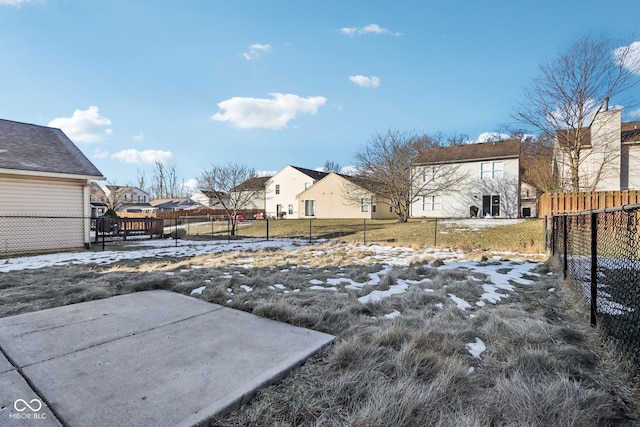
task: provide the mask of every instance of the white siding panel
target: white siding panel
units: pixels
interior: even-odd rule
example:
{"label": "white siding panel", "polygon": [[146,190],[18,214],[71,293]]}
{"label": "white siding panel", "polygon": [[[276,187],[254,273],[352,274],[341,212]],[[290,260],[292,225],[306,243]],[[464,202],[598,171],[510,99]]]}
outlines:
{"label": "white siding panel", "polygon": [[[85,242],[85,231],[88,226],[88,221],[82,218],[84,214],[84,182],[57,181],[36,179],[24,179],[8,177],[0,177],[0,253],[6,253],[75,248],[83,247]],[[64,218],[44,218],[46,217],[66,217]]]}

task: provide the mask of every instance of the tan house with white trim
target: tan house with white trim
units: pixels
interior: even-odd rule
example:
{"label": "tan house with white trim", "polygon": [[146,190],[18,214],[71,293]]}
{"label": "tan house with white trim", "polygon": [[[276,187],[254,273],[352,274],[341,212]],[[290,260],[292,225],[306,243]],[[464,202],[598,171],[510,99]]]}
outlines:
{"label": "tan house with white trim", "polygon": [[0,119],[0,254],[40,251],[87,247],[90,243],[90,181],[106,179],[60,129]]}
{"label": "tan house with white trim", "polygon": [[388,199],[378,195],[375,190],[375,184],[368,181],[335,173],[330,173],[323,178],[296,196],[298,200],[298,218],[336,219],[350,219],[354,218],[369,219],[397,219],[398,215],[394,211]]}

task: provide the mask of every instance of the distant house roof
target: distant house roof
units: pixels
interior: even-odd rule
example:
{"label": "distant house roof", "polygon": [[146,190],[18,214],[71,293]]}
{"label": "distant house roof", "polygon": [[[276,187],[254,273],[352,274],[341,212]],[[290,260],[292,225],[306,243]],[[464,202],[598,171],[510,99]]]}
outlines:
{"label": "distant house roof", "polygon": [[378,194],[380,190],[378,189],[382,188],[382,184],[379,183],[369,178],[352,176],[342,174],[338,174],[338,175],[356,185],[375,194]]}
{"label": "distant house roof", "polygon": [[307,175],[315,180],[319,180],[329,174],[326,172],[319,171],[298,167],[294,166],[290,166],[297,170]]}
{"label": "distant house roof", "polygon": [[633,122],[627,122],[621,124],[621,140],[624,144],[624,142],[636,142],[640,141],[640,121]]}
{"label": "distant house roof", "polygon": [[250,178],[233,188],[232,187],[232,191],[253,191],[264,190],[265,188],[266,181],[272,177],[270,176],[266,176],[264,177],[256,177]]}
{"label": "distant house roof", "polygon": [[223,192],[219,191],[207,190],[198,190],[207,197],[211,199],[218,198],[216,199],[228,197],[227,196],[227,194]]}
{"label": "distant house roof", "polygon": [[[640,121],[636,121],[632,122],[621,122],[621,142],[624,143],[640,142]],[[556,137],[560,146],[566,146],[568,142],[575,139],[576,128],[570,131],[564,130],[560,130],[556,132]],[[586,147],[591,147],[591,127],[585,127],[578,130],[581,134],[581,146]]]}
{"label": "distant house roof", "polygon": [[182,210],[187,209],[194,206],[194,205],[201,206],[199,203],[195,202],[189,198],[177,198],[171,199],[164,198],[162,199],[154,199],[150,201],[150,205],[156,208],[163,210]]}
{"label": "distant house roof", "polygon": [[60,129],[0,119],[0,169],[51,174],[88,177],[101,180],[105,179],[102,174]]}
{"label": "distant house roof", "polygon": [[518,158],[520,154],[520,140],[516,139],[508,139],[510,140],[474,144],[456,145],[444,147],[435,147],[422,150],[413,160],[413,165],[430,164],[455,163],[495,159]]}

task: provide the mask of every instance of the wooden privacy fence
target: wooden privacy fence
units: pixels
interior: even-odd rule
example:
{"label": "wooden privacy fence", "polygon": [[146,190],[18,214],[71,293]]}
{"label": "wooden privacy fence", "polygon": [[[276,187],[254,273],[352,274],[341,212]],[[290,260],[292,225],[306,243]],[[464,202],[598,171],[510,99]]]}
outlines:
{"label": "wooden privacy fence", "polygon": [[[205,217],[219,219],[226,219],[228,215],[225,209],[209,209],[206,208],[202,209],[184,210],[180,211],[156,213],[157,218],[174,219],[184,217]],[[264,210],[249,209],[238,210],[238,214],[247,219],[264,218]]]}
{"label": "wooden privacy fence", "polygon": [[539,198],[538,207],[539,217],[551,216],[564,213],[572,213],[593,210],[597,210],[627,205],[640,203],[640,191],[636,190],[626,190],[624,191],[577,192],[569,193],[548,193],[542,194]]}

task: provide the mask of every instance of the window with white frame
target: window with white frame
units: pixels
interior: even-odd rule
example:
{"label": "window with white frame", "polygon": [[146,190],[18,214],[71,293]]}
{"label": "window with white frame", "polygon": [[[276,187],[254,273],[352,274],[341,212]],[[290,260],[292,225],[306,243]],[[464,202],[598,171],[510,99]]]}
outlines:
{"label": "window with white frame", "polygon": [[305,216],[307,217],[311,217],[315,216],[315,200],[305,200]]}
{"label": "window with white frame", "polygon": [[288,214],[291,215],[293,214],[293,204],[289,204],[288,207]]}
{"label": "window with white frame", "polygon": [[441,203],[440,196],[434,196],[423,196],[422,199],[423,207],[423,211],[436,211],[441,209]]}
{"label": "window with white frame", "polygon": [[275,194],[280,194],[280,186],[281,185],[277,184],[275,186]]}
{"label": "window with white frame", "polygon": [[436,170],[434,166],[430,166],[426,167],[423,167],[422,172],[422,179],[423,183],[431,182],[435,180],[435,174],[436,176],[435,170]]}
{"label": "window with white frame", "polygon": [[485,179],[494,179],[503,177],[503,161],[493,161],[491,162],[481,162],[481,169],[480,178],[484,180]]}
{"label": "window with white frame", "polygon": [[370,203],[369,198],[361,198],[361,212],[369,212],[369,205]]}

